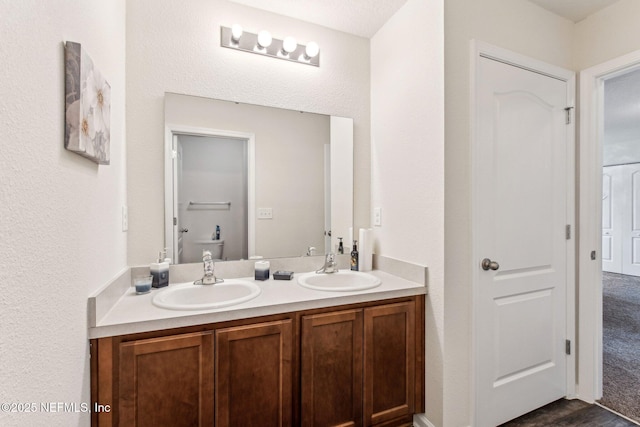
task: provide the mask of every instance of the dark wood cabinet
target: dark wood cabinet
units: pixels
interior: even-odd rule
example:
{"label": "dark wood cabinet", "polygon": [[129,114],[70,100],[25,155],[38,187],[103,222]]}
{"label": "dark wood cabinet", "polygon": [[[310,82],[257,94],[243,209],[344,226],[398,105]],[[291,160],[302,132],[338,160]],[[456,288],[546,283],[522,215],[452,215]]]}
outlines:
{"label": "dark wood cabinet", "polygon": [[92,426],[210,426],[223,427],[248,426],[286,427],[293,426],[363,426],[394,427],[411,425],[413,413],[424,412],[424,295],[379,302],[363,303],[173,329],[95,339],[91,341],[91,357],[92,403],[101,405],[109,410],[92,413]]}
{"label": "dark wood cabinet", "polygon": [[211,333],[196,333],[128,342],[120,344],[119,359],[119,426],[151,427],[168,426],[213,426],[213,381],[214,377],[213,364],[213,341]]}
{"label": "dark wood cabinet", "polygon": [[287,427],[292,425],[292,344],[293,336],[291,319],[273,322],[221,329],[216,331],[215,336],[216,350],[215,411],[216,427],[250,426],[273,427]]}
{"label": "dark wood cabinet", "polygon": [[368,308],[364,310],[364,382],[365,426],[378,425],[388,421],[412,415],[415,410],[415,382],[416,378],[415,365],[415,303],[411,301]]}
{"label": "dark wood cabinet", "polygon": [[301,426],[306,427],[319,427],[338,426],[345,427],[399,425],[409,424],[416,407],[416,397],[421,398],[421,393],[416,394],[416,383],[422,388],[421,370],[416,371],[416,347],[417,329],[424,330],[416,324],[416,301],[412,300],[366,308],[305,315],[301,316]]}
{"label": "dark wood cabinet", "polygon": [[301,329],[301,423],[302,427],[355,426],[362,426],[363,343],[363,310],[347,310],[336,312],[303,316]]}

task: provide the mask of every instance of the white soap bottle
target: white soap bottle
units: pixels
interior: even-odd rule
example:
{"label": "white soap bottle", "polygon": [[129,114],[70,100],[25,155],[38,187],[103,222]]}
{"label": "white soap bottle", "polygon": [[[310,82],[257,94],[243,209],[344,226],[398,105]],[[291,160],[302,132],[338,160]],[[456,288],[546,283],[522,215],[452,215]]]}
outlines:
{"label": "white soap bottle", "polygon": [[158,258],[157,262],[150,264],[150,271],[152,278],[152,287],[156,288],[160,288],[168,286],[169,281],[169,263],[165,260],[161,251]]}

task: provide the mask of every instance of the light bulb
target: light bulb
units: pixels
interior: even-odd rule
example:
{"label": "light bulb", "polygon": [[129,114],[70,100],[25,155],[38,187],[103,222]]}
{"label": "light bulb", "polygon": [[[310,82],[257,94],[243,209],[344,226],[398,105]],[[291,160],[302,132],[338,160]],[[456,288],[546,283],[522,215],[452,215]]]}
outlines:
{"label": "light bulb", "polygon": [[295,51],[297,47],[297,42],[295,38],[293,37],[286,37],[283,41],[282,48],[283,54],[287,55]]}
{"label": "light bulb", "polygon": [[238,24],[234,24],[231,29],[232,37],[232,41],[236,43],[238,43],[243,33],[243,27]]}
{"label": "light bulb", "polygon": [[260,48],[264,49],[270,46],[272,42],[272,38],[271,34],[267,31],[263,30],[258,33],[257,41]]}
{"label": "light bulb", "polygon": [[313,42],[309,42],[306,46],[305,51],[305,56],[309,59],[316,57],[319,53],[319,47],[317,43]]}

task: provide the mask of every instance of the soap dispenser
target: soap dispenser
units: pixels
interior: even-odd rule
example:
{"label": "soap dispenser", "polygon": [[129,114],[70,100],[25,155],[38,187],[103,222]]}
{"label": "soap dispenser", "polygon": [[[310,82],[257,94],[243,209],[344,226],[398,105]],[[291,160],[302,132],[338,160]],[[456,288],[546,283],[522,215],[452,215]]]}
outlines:
{"label": "soap dispenser", "polygon": [[353,249],[351,252],[351,262],[350,262],[352,271],[358,271],[359,269],[359,254],[357,246],[357,240],[353,240]]}
{"label": "soap dispenser", "polygon": [[168,286],[169,282],[169,263],[166,261],[162,251],[160,251],[157,262],[151,263],[150,267],[150,271],[152,278],[152,287],[156,288],[160,288]]}
{"label": "soap dispenser", "polygon": [[221,229],[219,225],[216,225],[215,231],[212,234],[212,240],[220,240],[221,234]]}
{"label": "soap dispenser", "polygon": [[166,269],[166,281],[168,286],[170,280],[169,277],[170,268],[171,262],[172,261],[171,258],[167,257],[167,248],[164,248],[163,252],[164,262]]}

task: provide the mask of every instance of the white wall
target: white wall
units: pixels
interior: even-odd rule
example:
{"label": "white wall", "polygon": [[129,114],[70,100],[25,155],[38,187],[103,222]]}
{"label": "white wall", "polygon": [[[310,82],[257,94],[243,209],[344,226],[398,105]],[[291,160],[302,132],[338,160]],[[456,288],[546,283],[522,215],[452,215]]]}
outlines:
{"label": "white wall", "polygon": [[443,389],[444,261],[444,76],[443,1],[409,0],[371,40],[372,206],[382,208],[382,227],[375,227],[375,253],[429,266],[429,292],[426,307],[426,415],[434,425],[443,425]]}
{"label": "white wall", "polygon": [[472,297],[471,282],[472,269],[478,265],[471,257],[471,174],[470,149],[470,40],[476,39],[532,57],[562,67],[572,69],[573,23],[544,10],[526,0],[446,0],[445,5],[445,68],[446,72],[445,89],[445,215],[445,268],[446,286],[444,292],[444,349],[444,426],[470,426],[472,381],[471,360]]}
{"label": "white wall", "polygon": [[[187,6],[180,0],[132,0],[127,2],[127,102],[128,174],[130,208],[129,264],[148,264],[164,244],[163,183],[163,98],[165,92],[182,93],[354,118],[355,182],[355,226],[368,226],[370,186],[369,40],[222,0],[191,0]],[[237,22],[250,32],[268,28],[277,39],[292,34],[303,44],[314,39],[321,47],[321,67],[312,67],[221,48],[219,44],[219,25],[231,25]]]}
{"label": "white wall", "polygon": [[575,53],[574,62],[576,70],[583,70],[640,49],[640,27],[637,22],[640,15],[640,3],[636,0],[620,0],[612,5],[588,17],[575,25]]}
{"label": "white wall", "polygon": [[[0,153],[0,315],[0,402],[50,402],[89,403],[89,365],[87,331],[87,297],[126,267],[126,234],[121,231],[121,206],[126,203],[125,84],[125,1],[22,0],[0,0],[0,99],[2,146]],[[102,167],[64,149],[64,77],[63,44],[65,40],[80,42],[111,85],[111,165]],[[44,425],[51,426],[89,425],[89,415],[77,413],[0,413],[0,426]]]}

